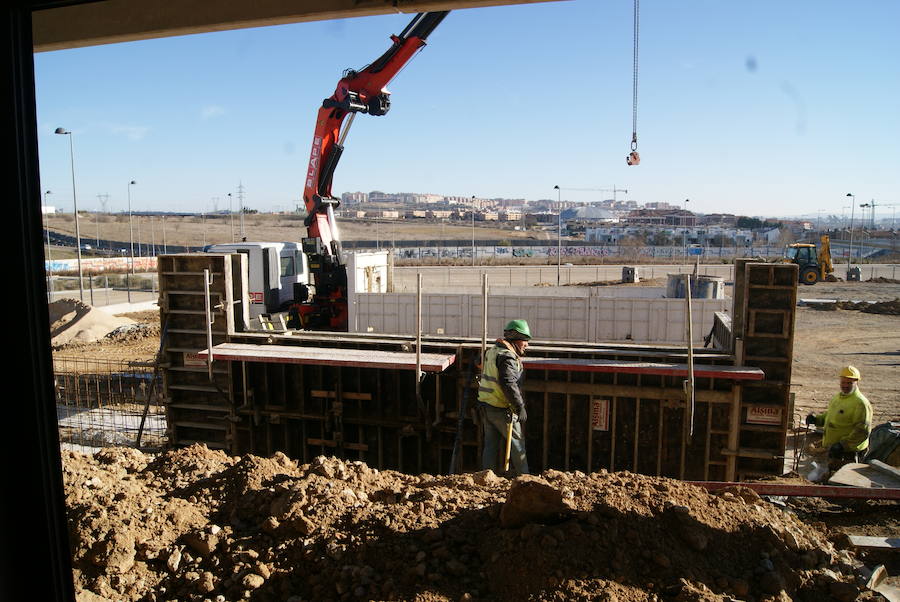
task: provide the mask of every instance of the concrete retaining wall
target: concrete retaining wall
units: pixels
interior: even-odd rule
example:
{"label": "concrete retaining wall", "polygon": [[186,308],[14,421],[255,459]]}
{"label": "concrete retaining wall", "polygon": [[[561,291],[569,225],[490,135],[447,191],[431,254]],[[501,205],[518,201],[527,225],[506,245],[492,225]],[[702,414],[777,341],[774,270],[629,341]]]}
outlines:
{"label": "concrete retaining wall", "polygon": [[[488,305],[487,336],[491,340],[499,336],[505,323],[514,317],[528,320],[536,339],[598,343],[620,341],[647,343],[679,344],[685,342],[685,301],[681,299],[613,298],[593,295],[564,296],[551,295],[489,295]],[[481,337],[483,329],[482,296],[477,294],[429,293],[422,296],[422,328],[424,334],[440,334],[451,336]],[[359,294],[351,311],[350,326],[352,331],[391,334],[414,334],[416,321],[416,295],[412,293],[389,293],[385,294]],[[709,299],[693,301],[694,344],[702,346],[703,337],[711,330],[715,312],[730,312],[731,299]]]}

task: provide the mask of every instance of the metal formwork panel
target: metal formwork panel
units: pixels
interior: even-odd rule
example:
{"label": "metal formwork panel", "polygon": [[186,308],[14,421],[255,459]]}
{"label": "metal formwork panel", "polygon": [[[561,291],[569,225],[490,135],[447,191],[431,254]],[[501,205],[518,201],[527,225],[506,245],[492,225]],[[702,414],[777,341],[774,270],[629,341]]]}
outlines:
{"label": "metal formwork panel", "polygon": [[758,383],[744,385],[740,388],[739,401],[733,409],[732,436],[728,449],[735,478],[747,478],[762,474],[778,474],[782,471],[788,431],[792,421],[790,390],[798,280],[798,265],[792,264],[742,262],[738,265],[737,274],[741,281],[740,292],[735,297],[735,316],[740,316],[735,320],[736,360],[745,365],[758,367],[764,371],[766,379]]}
{"label": "metal formwork panel", "polygon": [[[241,289],[246,258],[240,255],[186,254],[159,257],[160,307],[163,337],[162,344],[163,386],[170,443],[177,446],[200,442],[209,446],[227,449],[230,445],[228,418],[232,410],[230,398],[230,364],[214,365],[211,379],[209,366],[199,354],[207,348],[210,334],[214,343],[225,342],[238,325],[243,325],[246,316]],[[211,324],[207,325],[207,287],[209,292]],[[203,282],[208,277],[208,288]]]}
{"label": "metal formwork panel", "polygon": [[[205,317],[194,308],[197,299],[176,301],[177,291],[197,292],[189,287],[198,267],[180,259],[165,268],[163,309],[175,328],[164,350],[166,390],[176,446],[199,441],[237,453],[271,454],[278,450],[305,461],[318,454],[333,454],[407,472],[478,470],[481,435],[473,409],[477,395],[474,367],[481,355],[482,297],[475,295],[436,296],[430,310],[456,312],[465,328],[476,328],[475,337],[431,336],[423,340],[422,353],[456,354],[457,360],[443,372],[431,374],[417,388],[414,370],[389,366],[269,363],[248,357],[214,362],[212,380],[193,355],[206,348]],[[546,364],[526,371],[525,391],[530,418],[525,429],[529,460],[534,472],[547,469],[594,471],[603,468],[685,478],[727,480],[750,472],[742,457],[744,437],[780,437],[783,429],[747,428],[746,405],[784,385],[771,379],[766,365],[759,365],[767,377],[760,385],[743,384],[734,367],[743,364],[730,354],[697,349],[696,405],[691,435],[682,384],[686,349],[649,344],[596,344],[558,341],[541,344],[541,334],[529,349],[529,358],[568,359],[570,367]],[[217,265],[223,276],[218,309],[223,315],[214,328],[214,343],[319,348],[323,358],[333,349],[407,353],[415,346],[415,337],[364,333],[250,333],[228,327],[227,311],[242,307],[241,265],[230,265],[237,258]],[[488,330],[492,339],[515,308],[546,332],[567,328],[556,312],[572,312],[571,299],[555,297],[538,307],[529,299],[515,298],[517,305],[494,304],[493,295],[488,303]],[[660,321],[647,320],[648,330],[671,326],[683,333],[683,328],[669,312],[684,300],[643,300],[638,312]],[[788,309],[756,303],[753,332],[771,340],[776,328],[776,312]],[[372,295],[365,303],[393,304],[399,319],[415,320],[414,295]],[[611,308],[609,316],[591,315],[591,323],[633,320],[634,305]],[[604,370],[583,371],[572,366],[595,360],[606,361]],[[757,473],[779,474],[773,462],[753,466]],[[784,288],[780,269],[767,271]],[[423,318],[424,330],[435,331],[438,325]],[[765,287],[751,277],[748,286]],[[790,345],[772,348],[789,353]]]}

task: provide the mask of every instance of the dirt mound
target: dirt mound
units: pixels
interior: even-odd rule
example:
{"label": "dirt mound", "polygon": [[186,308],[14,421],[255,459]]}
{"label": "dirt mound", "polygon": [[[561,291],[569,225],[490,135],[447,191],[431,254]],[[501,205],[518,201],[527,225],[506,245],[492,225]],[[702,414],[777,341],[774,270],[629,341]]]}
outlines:
{"label": "dirt mound", "polygon": [[101,339],[117,328],[134,322],[128,318],[116,317],[75,299],[60,299],[48,305],[49,312],[51,344],[53,348],[59,348],[65,345],[90,343]]}
{"label": "dirt mound", "polygon": [[822,533],[740,487],[717,496],[678,481],[626,473],[565,473],[554,471],[510,481],[489,472],[453,476],[409,475],[372,469],[362,463],[322,457],[301,466],[280,453],[271,458],[233,457],[198,445],[150,458],[127,448],[106,449],[93,456],[64,452],[64,475],[77,590],[81,599],[147,600],[255,600],[268,601],[401,599],[406,600],[719,600],[734,597],[759,600],[854,600],[858,592],[847,552],[838,552]]}
{"label": "dirt mound", "polygon": [[900,315],[900,298],[889,301],[870,302],[864,301],[857,302],[847,301],[839,301],[832,303],[818,303],[809,305],[811,308],[822,311],[834,311],[839,309],[846,310],[855,310],[868,313],[887,315]]}
{"label": "dirt mound", "polygon": [[896,279],[889,278],[883,277],[874,277],[876,278],[871,278],[865,281],[868,282],[877,283],[881,283],[900,284],[900,280]]}

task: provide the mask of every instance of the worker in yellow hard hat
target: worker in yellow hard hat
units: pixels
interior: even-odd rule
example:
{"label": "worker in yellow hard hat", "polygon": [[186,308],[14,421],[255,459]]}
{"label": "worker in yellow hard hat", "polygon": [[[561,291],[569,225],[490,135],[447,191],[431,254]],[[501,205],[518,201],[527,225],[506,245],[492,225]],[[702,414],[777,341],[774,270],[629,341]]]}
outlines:
{"label": "worker in yellow hard hat", "polygon": [[820,414],[809,414],[805,420],[808,425],[824,426],[823,447],[828,450],[829,467],[832,471],[849,462],[859,461],[868,448],[872,417],[872,407],[870,402],[859,390],[858,386],[861,376],[857,368],[848,365],[840,371],[840,392],[833,396],[829,403],[827,411]]}
{"label": "worker in yellow hard hat", "polygon": [[483,439],[482,468],[498,471],[498,458],[502,445],[510,432],[510,460],[517,473],[525,474],[529,473],[522,424],[528,419],[521,388],[525,370],[520,357],[524,356],[532,335],[526,320],[518,319],[507,322],[502,337],[485,354],[483,368],[479,383],[478,406],[482,423]]}

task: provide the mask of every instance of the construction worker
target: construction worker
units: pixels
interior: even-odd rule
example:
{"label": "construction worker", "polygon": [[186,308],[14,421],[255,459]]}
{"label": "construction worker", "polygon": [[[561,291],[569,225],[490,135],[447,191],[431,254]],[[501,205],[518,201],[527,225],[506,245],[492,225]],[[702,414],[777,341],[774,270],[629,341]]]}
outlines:
{"label": "construction worker", "polygon": [[840,392],[833,396],[829,403],[827,411],[820,414],[809,414],[806,419],[807,425],[824,426],[823,448],[828,450],[829,470],[834,471],[847,463],[859,461],[868,448],[872,417],[872,408],[870,402],[858,389],[860,374],[859,370],[853,366],[845,366],[840,373]]}
{"label": "construction worker", "polygon": [[504,453],[510,422],[512,426],[510,446],[510,459],[514,469],[520,474],[528,474],[528,470],[522,425],[528,419],[521,389],[524,373],[521,357],[525,355],[531,336],[530,328],[525,320],[517,319],[507,323],[502,337],[486,352],[479,386],[478,405],[482,421],[484,446],[482,460],[482,468],[498,472],[498,455],[502,447]]}

